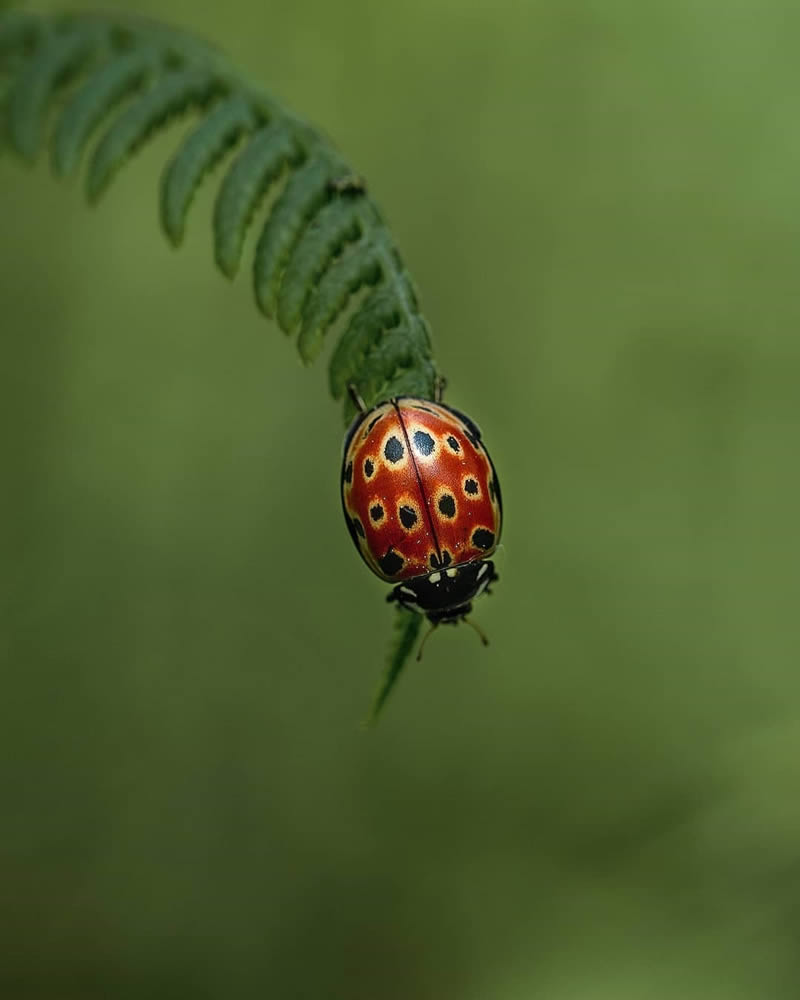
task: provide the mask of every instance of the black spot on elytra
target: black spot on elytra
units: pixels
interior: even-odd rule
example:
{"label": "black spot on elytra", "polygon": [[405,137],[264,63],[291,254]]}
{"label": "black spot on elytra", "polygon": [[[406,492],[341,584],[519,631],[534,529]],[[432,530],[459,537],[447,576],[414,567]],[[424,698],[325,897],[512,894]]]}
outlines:
{"label": "black spot on elytra", "polygon": [[493,532],[483,528],[477,528],[472,535],[472,541],[475,546],[483,550],[489,550],[494,543],[495,537]]}
{"label": "black spot on elytra", "polygon": [[395,436],[391,436],[387,441],[384,448],[384,454],[387,460],[392,463],[397,463],[404,457],[404,447],[400,440]]}
{"label": "black spot on elytra", "polygon": [[400,571],[404,564],[404,559],[390,548],[384,556],[378,561],[380,567],[384,573],[388,576],[394,575]]}
{"label": "black spot on elytra", "polygon": [[367,435],[382,418],[384,414],[381,414],[376,417],[372,419],[372,421],[368,424],[367,431]]}
{"label": "black spot on elytra", "polygon": [[467,494],[471,496],[476,496],[478,493],[478,483],[472,478],[467,478],[464,483],[464,489]]}
{"label": "black spot on elytra", "polygon": [[416,430],[413,437],[415,447],[419,454],[423,456],[428,456],[433,452],[435,443],[433,437],[428,433],[424,431]]}
{"label": "black spot on elytra", "polygon": [[476,450],[479,450],[481,446],[479,437],[475,434],[465,427],[463,429],[465,436],[470,442]]}
{"label": "black spot on elytra", "polygon": [[417,514],[412,507],[405,505],[401,505],[398,509],[399,518],[404,528],[410,530],[416,523],[418,519]]}
{"label": "black spot on elytra", "polygon": [[353,527],[355,531],[361,538],[365,538],[365,531],[363,526],[361,522],[358,518],[353,518],[352,521]]}
{"label": "black spot on elytra", "polygon": [[492,500],[496,499],[495,498],[496,490],[495,482],[493,478],[491,478],[488,485],[489,493]]}
{"label": "black spot on elytra", "polygon": [[352,483],[353,469],[353,465],[352,461],[347,464],[344,474],[344,481],[349,484]]}
{"label": "black spot on elytra", "polygon": [[369,458],[364,461],[364,474],[367,479],[371,478],[374,472],[374,464]]}
{"label": "black spot on elytra", "polygon": [[447,439],[447,443],[452,450],[457,453],[460,451],[460,445],[457,439],[453,435],[449,435]]}
{"label": "black spot on elytra", "polygon": [[443,550],[440,559],[436,552],[431,553],[429,557],[429,562],[434,569],[441,569],[449,565],[452,561],[451,555],[448,550]]}
{"label": "black spot on elytra", "polygon": [[373,521],[377,522],[383,519],[384,515],[384,510],[381,504],[374,504],[370,509],[370,516]]}
{"label": "black spot on elytra", "polygon": [[480,430],[474,421],[468,416],[462,412],[453,408],[449,408],[453,414],[459,418],[465,431],[474,443],[481,439],[481,434]]}
{"label": "black spot on elytra", "polygon": [[433,414],[438,416],[435,410],[423,405],[417,404],[412,408],[417,410]]}
{"label": "black spot on elytra", "polygon": [[449,494],[443,494],[438,501],[438,508],[441,514],[449,519],[455,518],[456,510],[455,498]]}

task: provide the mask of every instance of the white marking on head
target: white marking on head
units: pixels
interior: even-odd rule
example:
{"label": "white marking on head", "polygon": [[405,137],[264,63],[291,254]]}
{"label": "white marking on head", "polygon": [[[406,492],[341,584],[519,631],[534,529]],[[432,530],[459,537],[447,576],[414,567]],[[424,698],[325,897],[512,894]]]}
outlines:
{"label": "white marking on head", "polygon": [[446,575],[450,578],[455,578],[458,574],[458,570],[454,568],[451,568],[446,570]]}
{"label": "white marking on head", "polygon": [[488,563],[484,562],[481,566],[477,574],[477,579],[480,579],[488,570]]}
{"label": "white marking on head", "polygon": [[413,600],[417,597],[416,592],[412,589],[407,587],[401,586],[399,589],[401,594],[410,596]]}
{"label": "white marking on head", "polygon": [[435,584],[439,583],[441,579],[441,572],[436,572],[429,575],[428,579],[430,583]]}
{"label": "white marking on head", "polygon": [[479,596],[486,588],[488,586],[489,580],[484,578],[480,583],[475,593],[475,597]]}

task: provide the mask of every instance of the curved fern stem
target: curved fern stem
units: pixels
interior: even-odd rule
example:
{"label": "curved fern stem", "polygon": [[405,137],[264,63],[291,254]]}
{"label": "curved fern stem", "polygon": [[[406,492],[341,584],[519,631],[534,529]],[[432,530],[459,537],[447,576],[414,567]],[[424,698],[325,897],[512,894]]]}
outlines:
{"label": "curved fern stem", "polygon": [[[170,244],[181,244],[192,200],[201,183],[240,145],[221,175],[213,212],[213,245],[216,264],[231,279],[239,269],[249,229],[273,187],[277,191],[261,222],[253,259],[253,287],[258,309],[296,339],[301,359],[309,364],[321,353],[326,335],[357,293],[363,293],[332,351],[328,385],[335,399],[345,398],[345,421],[354,415],[348,386],[354,385],[367,406],[396,395],[433,396],[436,377],[429,330],[395,243],[365,185],[323,135],[240,74],[216,49],[192,36],[160,24],[124,15],[40,15],[0,10],[0,149],[9,146],[28,161],[35,159],[47,137],[54,171],[61,176],[73,173],[87,153],[86,192],[94,202],[141,145],[179,116],[194,114],[196,120],[163,171],[160,189],[160,220]],[[422,617],[400,610],[387,672],[372,711],[373,722],[393,687],[418,635]]]}
{"label": "curved fern stem", "polygon": [[[278,189],[262,221],[253,259],[253,286],[258,307],[288,334],[298,334],[298,351],[306,364],[321,353],[325,337],[354,296],[367,286],[372,289],[355,310],[331,357],[330,388],[338,399],[352,382],[368,405],[401,392],[431,397],[436,376],[428,330],[394,241],[361,180],[322,134],[243,76],[212,46],[168,26],[125,15],[42,15],[0,11],[0,126],[5,141],[24,158],[34,160],[47,136],[54,170],[59,176],[74,173],[84,153],[89,153],[85,190],[91,202],[97,199],[140,146],[177,117],[193,113],[198,118],[165,168],[160,187],[160,218],[166,236],[175,247],[182,242],[192,200],[201,183],[241,143],[241,149],[221,175],[213,215],[213,241],[216,264],[227,277],[234,277],[241,263],[247,232],[273,187]],[[351,403],[345,402],[345,420],[352,415]]]}

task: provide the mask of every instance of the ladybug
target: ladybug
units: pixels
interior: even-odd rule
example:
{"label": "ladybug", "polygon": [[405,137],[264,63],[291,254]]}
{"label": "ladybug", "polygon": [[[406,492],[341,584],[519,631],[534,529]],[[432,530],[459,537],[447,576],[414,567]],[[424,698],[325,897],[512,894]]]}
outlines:
{"label": "ladybug", "polygon": [[386,599],[427,617],[433,626],[465,620],[473,602],[498,576],[489,557],[498,545],[502,520],[502,500],[496,472],[475,422],[457,410],[438,401],[408,396],[394,397],[367,410],[353,389],[352,396],[361,409],[345,437],[341,481],[342,509],[355,546],[370,569],[383,580],[396,584]]}

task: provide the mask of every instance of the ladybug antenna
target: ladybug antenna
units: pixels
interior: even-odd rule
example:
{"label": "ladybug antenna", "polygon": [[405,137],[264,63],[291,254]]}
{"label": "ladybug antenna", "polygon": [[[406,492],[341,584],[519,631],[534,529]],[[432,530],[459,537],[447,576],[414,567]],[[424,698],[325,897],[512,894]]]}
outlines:
{"label": "ladybug antenna", "polygon": [[441,374],[436,376],[434,387],[434,401],[437,403],[442,403],[444,392],[447,386],[447,378]]}
{"label": "ladybug antenna", "polygon": [[420,662],[422,658],[424,648],[428,640],[432,633],[436,630],[438,623],[433,623],[428,630],[422,640],[416,659],[417,662]]}
{"label": "ladybug antenna", "polygon": [[478,634],[483,646],[489,646],[489,639],[480,627],[468,618],[464,617],[461,620],[472,628]]}

